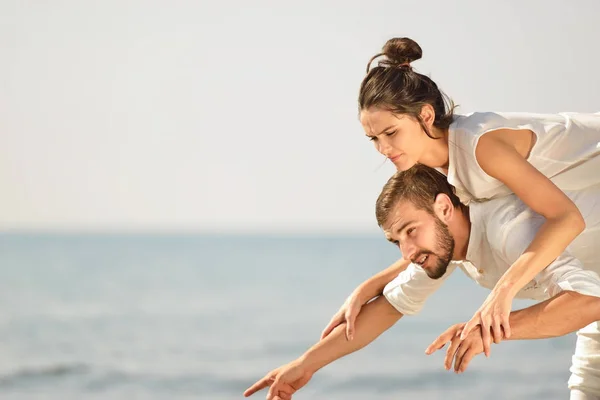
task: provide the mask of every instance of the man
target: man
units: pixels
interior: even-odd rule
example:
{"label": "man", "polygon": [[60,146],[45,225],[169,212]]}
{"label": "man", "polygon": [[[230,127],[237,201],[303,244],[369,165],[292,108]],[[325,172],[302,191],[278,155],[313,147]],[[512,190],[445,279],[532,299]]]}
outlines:
{"label": "man", "polygon": [[[417,165],[407,171],[396,173],[385,185],[377,201],[377,220],[390,241],[399,246],[405,258],[414,261],[393,267],[383,274],[396,273],[397,277],[386,285],[382,296],[364,306],[357,318],[352,340],[346,340],[343,324],[338,326],[327,336],[294,361],[270,372],[246,391],[246,397],[270,385],[267,400],[289,400],[294,392],[306,384],[315,372],[332,362],[367,345],[406,314],[413,315],[420,311],[429,295],[439,288],[454,269],[459,268],[480,285],[491,289],[502,275],[526,249],[543,222],[543,218],[529,209],[514,195],[479,203],[473,203],[468,207],[462,205],[443,175],[428,167]],[[538,304],[510,313],[511,340],[557,337],[579,329],[569,384],[572,400],[600,399],[600,330],[597,322],[600,318],[600,278],[596,271],[600,271],[600,250],[595,244],[600,242],[600,186],[568,194],[578,206],[586,221],[586,229],[567,250],[518,293],[516,297],[540,300]],[[463,371],[473,356],[484,351],[481,329],[473,330],[463,342],[459,337],[463,324],[457,324],[442,334],[427,350],[428,355],[451,341],[445,361],[447,369],[454,359],[456,371]],[[505,338],[494,337],[496,343]]]}

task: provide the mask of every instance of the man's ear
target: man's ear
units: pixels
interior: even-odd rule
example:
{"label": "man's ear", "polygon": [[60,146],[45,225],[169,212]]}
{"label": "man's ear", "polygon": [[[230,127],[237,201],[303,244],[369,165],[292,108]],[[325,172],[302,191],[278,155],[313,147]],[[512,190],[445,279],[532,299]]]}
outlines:
{"label": "man's ear", "polygon": [[450,197],[443,193],[439,193],[436,197],[434,203],[433,208],[436,215],[439,219],[445,223],[448,223],[452,217],[454,212],[454,206],[449,198]]}

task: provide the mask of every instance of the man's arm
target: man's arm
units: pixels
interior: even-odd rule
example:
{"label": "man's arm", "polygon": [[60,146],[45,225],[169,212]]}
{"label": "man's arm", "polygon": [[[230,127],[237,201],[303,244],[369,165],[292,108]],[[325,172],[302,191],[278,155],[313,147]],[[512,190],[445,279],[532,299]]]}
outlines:
{"label": "man's arm", "polygon": [[403,314],[399,313],[384,297],[380,297],[364,307],[357,319],[355,340],[347,341],[345,337],[345,329],[344,325],[337,326],[332,333],[312,347],[297,359],[270,372],[251,386],[243,393],[247,397],[265,388],[270,387],[267,396],[267,400],[279,399],[290,399],[294,393],[308,383],[315,372],[328,364],[369,344],[401,318]]}
{"label": "man's arm", "polygon": [[344,324],[340,325],[334,329],[332,333],[305,352],[300,358],[301,363],[313,373],[332,362],[346,355],[361,349],[370,343],[385,331],[395,324],[403,315],[392,306],[385,297],[382,296],[364,306],[357,318],[355,334],[352,341],[346,340],[345,333]]}
{"label": "man's arm", "polygon": [[[539,339],[561,336],[577,330],[595,321],[600,320],[600,297],[585,295],[571,291],[563,291],[550,299],[524,309],[512,312],[510,316],[510,321],[513,331],[510,340]],[[482,333],[480,329],[474,330],[462,341],[459,336],[464,327],[465,323],[452,326],[438,337],[426,350],[427,355],[443,348],[447,342],[451,343],[446,352],[444,363],[446,370],[451,368],[453,361],[455,372],[464,372],[473,357],[484,350]]]}
{"label": "man's arm", "polygon": [[512,328],[512,334],[509,340],[537,339],[561,336],[577,330],[595,321],[600,320],[600,297],[585,295],[572,291],[563,291],[552,298],[524,309],[512,312],[510,316],[510,324]]}
{"label": "man's arm", "polygon": [[388,267],[365,281],[356,288],[355,291],[360,302],[365,303],[377,296],[381,295],[385,286],[395,278],[403,271],[407,268],[410,263],[411,262],[404,259],[400,259]]}
{"label": "man's arm", "polygon": [[321,339],[325,338],[331,333],[333,329],[345,322],[346,324],[346,336],[348,340],[353,340],[355,320],[363,306],[374,298],[382,294],[386,285],[393,280],[403,271],[408,267],[410,261],[399,259],[389,267],[373,276],[362,283],[353,291],[340,308],[333,316],[321,334]]}

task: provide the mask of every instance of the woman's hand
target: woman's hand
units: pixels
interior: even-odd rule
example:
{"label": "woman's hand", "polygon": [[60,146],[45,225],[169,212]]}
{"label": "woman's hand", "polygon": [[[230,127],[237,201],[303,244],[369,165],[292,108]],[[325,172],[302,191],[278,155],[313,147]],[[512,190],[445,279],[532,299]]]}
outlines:
{"label": "woman's hand", "polygon": [[336,327],[345,322],[346,324],[346,337],[350,342],[353,338],[355,321],[362,307],[366,302],[362,300],[362,297],[360,291],[355,291],[350,295],[332,318],[329,323],[323,331],[320,338],[323,339],[329,335]]}
{"label": "woman's hand", "polygon": [[500,288],[494,288],[480,308],[466,324],[460,336],[461,341],[465,339],[473,329],[475,329],[480,324],[485,355],[489,358],[492,339],[496,344],[505,338],[509,338],[511,334],[509,318],[511,312],[513,296],[510,295],[506,289]]}

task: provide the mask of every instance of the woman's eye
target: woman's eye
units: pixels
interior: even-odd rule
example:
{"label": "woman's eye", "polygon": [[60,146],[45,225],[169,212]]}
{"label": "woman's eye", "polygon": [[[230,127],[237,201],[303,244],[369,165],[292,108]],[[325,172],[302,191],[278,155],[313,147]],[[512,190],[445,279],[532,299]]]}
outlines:
{"label": "woman's eye", "polygon": [[397,131],[394,131],[390,132],[385,132],[385,135],[389,137],[390,136],[394,135],[396,132]]}
{"label": "woman's eye", "polygon": [[372,141],[377,141],[377,137],[375,136],[369,136],[369,140]]}
{"label": "woman's eye", "polygon": [[407,231],[407,235],[411,235],[415,230],[415,228],[409,228]]}

